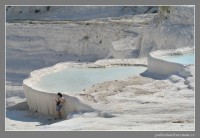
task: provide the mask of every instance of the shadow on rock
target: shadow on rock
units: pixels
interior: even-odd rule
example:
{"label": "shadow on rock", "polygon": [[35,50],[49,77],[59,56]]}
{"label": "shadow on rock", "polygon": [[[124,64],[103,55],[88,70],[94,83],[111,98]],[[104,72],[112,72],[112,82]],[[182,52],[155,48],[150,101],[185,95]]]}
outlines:
{"label": "shadow on rock", "polygon": [[6,110],[16,110],[20,111],[29,110],[29,108],[27,102],[23,102],[16,104],[17,105],[7,107]]}
{"label": "shadow on rock", "polygon": [[42,113],[35,112],[31,112],[29,109],[27,102],[22,102],[12,106],[10,106],[6,108],[6,118],[8,118],[12,120],[24,122],[36,122],[40,123],[35,126],[40,126],[49,125],[63,121],[71,119],[75,117],[83,115],[85,113],[89,113],[94,111],[95,110],[88,111],[76,112],[72,112],[68,114],[66,118],[60,119],[55,119],[55,116],[45,115],[40,114]]}
{"label": "shadow on rock", "polygon": [[[53,116],[49,116],[43,115],[39,113],[29,111],[29,108],[27,102],[23,102],[16,104],[17,105],[7,107],[6,110],[6,117],[12,120],[26,122],[40,122],[38,123],[44,125],[48,125],[61,121],[65,120],[64,119],[60,120],[55,120]],[[35,126],[39,126],[41,125],[37,125]]]}
{"label": "shadow on rock", "polygon": [[112,113],[104,112],[99,112],[97,113],[98,117],[107,118],[112,118],[117,116],[110,114]]}
{"label": "shadow on rock", "polygon": [[169,76],[167,75],[162,75],[155,73],[150,72],[147,70],[145,71],[140,74],[141,76],[151,78],[157,80],[165,80],[169,78]]}

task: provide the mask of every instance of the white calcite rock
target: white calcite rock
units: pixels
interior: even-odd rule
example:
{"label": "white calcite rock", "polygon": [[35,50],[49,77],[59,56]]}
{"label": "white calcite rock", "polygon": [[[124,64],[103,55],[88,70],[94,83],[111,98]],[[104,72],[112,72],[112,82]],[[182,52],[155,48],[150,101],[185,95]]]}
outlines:
{"label": "white calcite rock", "polygon": [[143,34],[141,45],[140,54],[140,56],[146,56],[152,51],[158,50],[161,49],[174,49],[182,47],[194,47],[194,7],[178,6],[173,6],[169,7],[170,12],[166,15],[165,19],[161,18],[162,17],[161,15],[163,14],[157,14],[159,15],[155,17],[153,22],[147,27]]}
{"label": "white calcite rock", "polygon": [[[28,105],[30,110],[34,112],[38,112],[44,115],[50,115],[55,116],[57,115],[56,108],[56,104],[55,100],[57,97],[57,95],[52,93],[48,93],[36,90],[24,84],[23,86],[25,95],[27,100]],[[91,107],[83,103],[78,99],[74,97],[64,94],[63,95],[65,102],[61,111],[63,117],[66,118],[68,113],[75,112],[90,112],[95,110],[91,108]]]}
{"label": "white calcite rock", "polygon": [[170,81],[174,83],[183,82],[185,81],[184,78],[181,77],[176,75],[171,75],[169,78]]}
{"label": "white calcite rock", "polygon": [[159,75],[163,75],[165,76],[173,74],[177,74],[182,77],[186,78],[192,76],[191,68],[186,65],[180,64],[181,63],[170,62],[165,60],[161,58],[158,57],[160,57],[169,55],[173,56],[174,55],[182,55],[187,53],[191,53],[194,52],[194,48],[192,47],[186,47],[184,48],[171,49],[165,50],[160,50],[154,51],[150,53],[149,52],[148,61],[148,71],[152,73],[158,74]]}
{"label": "white calcite rock", "polygon": [[181,70],[179,73],[179,75],[185,78],[193,76],[192,75],[190,68],[186,67],[182,69]]}
{"label": "white calcite rock", "polygon": [[159,10],[157,6],[7,6],[6,9],[7,13],[6,14],[6,19],[9,20],[22,20],[26,19],[33,20],[86,20],[98,18],[115,17],[117,17],[127,15],[133,15],[147,13],[155,13]]}
{"label": "white calcite rock", "polygon": [[[131,77],[127,80],[117,80],[94,85],[93,87],[85,90],[81,96],[64,95],[66,102],[62,111],[63,116],[71,120],[65,120],[50,124],[45,116],[41,119],[29,114],[25,111],[20,112],[15,110],[6,112],[6,128],[9,130],[35,129],[42,130],[125,130],[191,130],[193,131],[195,127],[194,109],[194,84],[194,65],[187,67],[179,64],[167,62],[157,58],[163,54],[172,54],[176,53],[183,54],[193,51],[194,43],[194,25],[193,21],[194,15],[193,11],[194,7],[179,7],[175,6],[171,11],[167,19],[159,24],[148,24],[156,14],[144,14],[132,16],[135,13],[143,13],[148,9],[144,7],[140,7],[133,11],[129,8],[124,8],[122,13],[120,8],[114,8],[107,10],[105,7],[97,9],[90,8],[68,9],[65,13],[62,6],[60,10],[52,6],[47,13],[47,7],[38,7],[41,12],[35,11],[38,9],[24,8],[21,13],[22,8],[10,8],[7,12],[7,20],[18,19],[20,21],[24,19],[33,19],[62,20],[67,18],[71,20],[88,19],[94,20],[77,22],[71,21],[66,21],[62,22],[56,21],[48,22],[34,21],[30,21],[19,23],[6,23],[6,59],[7,61],[6,66],[7,80],[11,82],[6,84],[12,87],[12,83],[15,81],[21,84],[18,80],[23,80],[31,72],[30,76],[35,75],[35,80],[31,80],[30,82],[24,81],[24,92],[30,110],[34,112],[39,112],[45,115],[55,115],[55,101],[56,93],[49,93],[43,92],[33,89],[31,84],[38,80],[38,77],[50,72],[47,67],[43,72],[33,71],[45,67],[50,66],[59,62],[64,62],[69,61],[65,65],[76,65],[70,61],[84,62],[93,61],[95,63],[89,67],[101,67],[115,65],[147,65],[146,57],[150,53],[148,59],[148,71],[153,72],[153,76],[166,75],[170,75],[177,71],[176,76],[173,74],[169,79],[159,80],[148,77],[137,76]],[[18,92],[14,86],[13,92],[9,92],[6,104],[11,105],[21,101],[16,95],[23,96],[25,101],[24,95],[21,95],[22,91]],[[133,14],[124,18],[114,17],[107,17],[112,15],[119,16],[123,13],[130,13]],[[58,71],[57,69],[63,66],[59,63],[53,71]],[[99,15],[109,18],[96,19]],[[141,59],[132,59],[139,56],[145,57]],[[160,52],[151,53],[150,52],[160,49]],[[155,8],[151,8],[149,12],[154,12]],[[173,49],[169,52],[162,49]],[[98,12],[105,10],[102,15]],[[99,112],[87,113],[94,110]],[[74,15],[81,12],[78,17]],[[184,47],[188,46],[187,51]],[[105,59],[107,58],[116,58],[114,59]],[[132,58],[130,59],[121,59],[123,58]],[[91,95],[88,97],[83,95]],[[88,111],[82,114],[80,113]]]}

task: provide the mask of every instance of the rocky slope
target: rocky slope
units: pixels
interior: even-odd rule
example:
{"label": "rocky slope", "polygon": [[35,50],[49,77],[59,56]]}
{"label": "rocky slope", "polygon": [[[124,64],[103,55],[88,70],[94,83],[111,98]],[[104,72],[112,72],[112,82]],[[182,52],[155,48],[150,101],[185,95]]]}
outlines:
{"label": "rocky slope", "polygon": [[13,77],[14,75],[21,76],[21,82],[24,77],[24,74],[28,75],[33,70],[47,66],[50,66],[59,62],[68,61],[78,61],[91,62],[95,61],[99,59],[110,58],[137,58],[139,55],[139,49],[141,41],[141,35],[144,29],[153,18],[156,14],[146,14],[142,15],[130,16],[114,18],[97,19],[86,21],[26,21],[19,23],[7,23],[6,28],[6,51],[7,79],[10,81],[15,81]]}
{"label": "rocky slope", "polygon": [[[138,59],[132,59],[139,57],[146,57],[149,52],[159,49],[179,48],[189,46],[194,48],[194,7],[161,7],[158,14],[152,13],[154,8],[148,12],[146,7],[139,7],[135,12],[133,7],[127,7],[122,10],[122,7],[113,7],[110,9],[106,7],[98,7],[97,9],[90,7],[74,9],[71,7],[66,7],[72,9],[65,9],[65,7],[49,7],[7,7],[6,40],[6,125],[6,130],[31,130],[35,129],[40,130],[130,130],[167,130],[171,131],[178,130],[194,130],[194,103],[195,65],[189,65],[183,73],[190,72],[191,76],[185,78],[177,75],[172,75],[162,79],[155,79],[139,75],[131,77],[126,80],[118,80],[98,84],[81,92],[82,93],[75,96],[80,100],[96,109],[99,112],[83,113],[70,113],[65,121],[55,122],[53,118],[43,116],[37,113],[32,113],[27,110],[28,108],[21,84],[23,79],[27,78],[31,71],[65,61],[88,62],[96,61],[95,64],[125,64],[133,64],[133,62],[140,64],[147,64],[146,58]],[[133,15],[134,13],[146,13],[142,14]],[[125,60],[123,58],[131,58]]]}
{"label": "rocky slope", "polygon": [[6,65],[7,81],[16,82],[22,82],[23,79],[27,77],[30,72],[36,69],[52,65],[62,61],[92,62],[99,59],[112,58],[135,58],[148,56],[149,52],[160,49],[178,48],[187,46],[194,47],[194,7],[169,7],[165,6],[159,8],[159,13],[152,13],[156,11],[157,7],[153,7],[145,6],[137,7],[132,6],[128,7],[121,6],[109,7],[105,6],[73,7],[49,7],[28,7],[20,6],[18,7],[8,6],[6,15],[7,19],[6,28]]}
{"label": "rocky slope", "polygon": [[6,9],[6,17],[7,21],[16,20],[88,20],[98,18],[116,17],[128,15],[134,15],[148,13],[157,13],[158,11],[158,7],[156,6],[7,6]]}
{"label": "rocky slope", "polygon": [[170,7],[166,6],[160,7],[159,12],[159,13],[154,19],[150,25],[146,28],[142,37],[142,39],[140,51],[140,56],[147,56],[149,52],[161,49],[172,49],[189,46],[190,47],[194,47],[194,7],[188,7],[180,6],[178,7],[174,6]]}

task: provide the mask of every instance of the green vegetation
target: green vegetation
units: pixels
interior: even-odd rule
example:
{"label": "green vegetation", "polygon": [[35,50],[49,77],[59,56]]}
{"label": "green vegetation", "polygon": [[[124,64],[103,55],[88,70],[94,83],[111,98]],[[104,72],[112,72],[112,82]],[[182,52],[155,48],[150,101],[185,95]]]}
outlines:
{"label": "green vegetation", "polygon": [[171,7],[169,6],[160,6],[159,9],[158,17],[157,15],[154,19],[154,21],[156,24],[157,26],[159,24],[168,18],[170,13]]}
{"label": "green vegetation", "polygon": [[35,13],[39,13],[40,11],[40,9],[36,9],[35,12]]}
{"label": "green vegetation", "polygon": [[48,12],[51,6],[47,6],[47,10]]}
{"label": "green vegetation", "polygon": [[34,24],[34,22],[33,21],[29,21],[29,24]]}
{"label": "green vegetation", "polygon": [[89,38],[89,36],[84,36],[83,38],[84,40],[88,40]]}
{"label": "green vegetation", "polygon": [[160,6],[159,9],[159,14],[160,18],[165,19],[167,19],[170,12],[170,6]]}
{"label": "green vegetation", "polygon": [[140,22],[139,24],[144,25],[148,25],[150,23],[146,21],[142,21],[144,22]]}
{"label": "green vegetation", "polygon": [[159,12],[166,13],[170,13],[170,6],[160,6],[159,8]]}
{"label": "green vegetation", "polygon": [[101,45],[102,41],[102,40],[100,40],[99,42]]}

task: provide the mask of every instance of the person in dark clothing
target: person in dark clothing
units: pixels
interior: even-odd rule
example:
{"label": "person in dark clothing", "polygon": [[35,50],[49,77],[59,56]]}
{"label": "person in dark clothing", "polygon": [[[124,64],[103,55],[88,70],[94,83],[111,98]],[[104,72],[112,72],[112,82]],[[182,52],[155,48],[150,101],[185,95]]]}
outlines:
{"label": "person in dark clothing", "polygon": [[[65,100],[62,94],[60,93],[58,93],[57,96],[56,100],[55,98],[56,104],[56,108],[58,119],[62,119],[61,110],[65,101]],[[56,117],[55,119],[57,119]]]}

